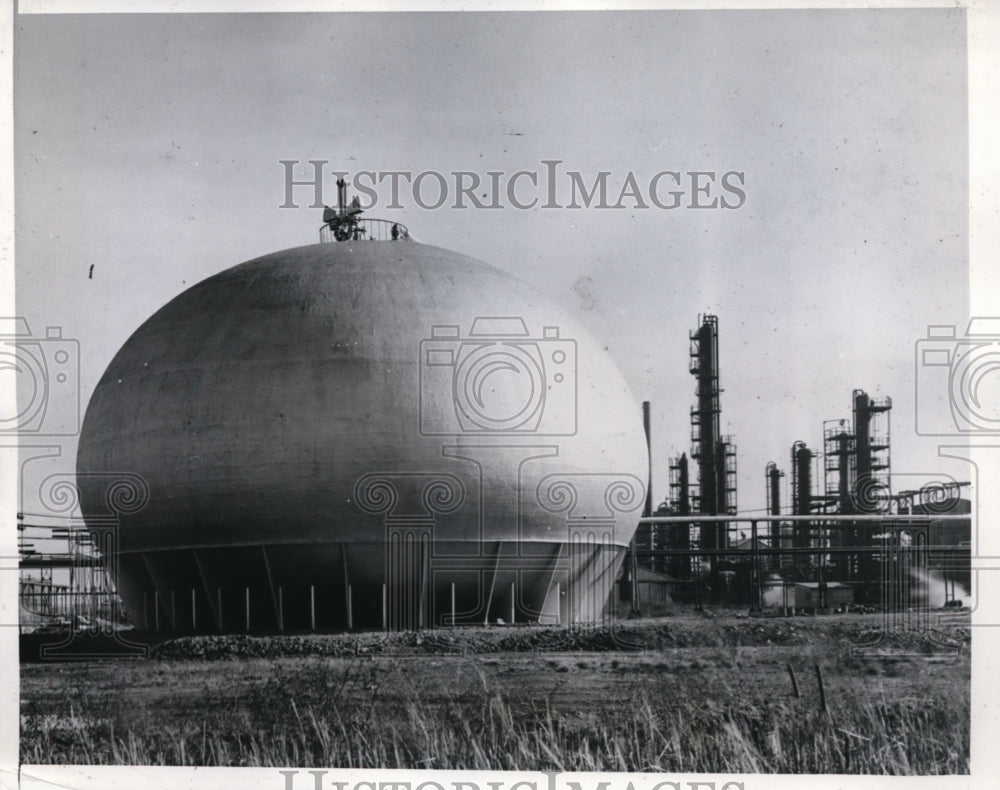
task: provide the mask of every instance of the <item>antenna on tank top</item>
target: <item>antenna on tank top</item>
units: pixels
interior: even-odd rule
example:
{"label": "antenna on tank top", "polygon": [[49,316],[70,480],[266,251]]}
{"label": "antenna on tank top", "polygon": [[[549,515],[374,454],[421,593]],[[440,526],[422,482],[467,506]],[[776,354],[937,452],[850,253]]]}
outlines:
{"label": "antenna on tank top", "polygon": [[337,209],[324,205],[323,224],[320,228],[320,242],[390,241],[414,241],[405,225],[395,221],[373,218],[362,218],[363,209],[358,197],[354,196],[348,205],[347,198],[347,183],[342,176],[337,181]]}

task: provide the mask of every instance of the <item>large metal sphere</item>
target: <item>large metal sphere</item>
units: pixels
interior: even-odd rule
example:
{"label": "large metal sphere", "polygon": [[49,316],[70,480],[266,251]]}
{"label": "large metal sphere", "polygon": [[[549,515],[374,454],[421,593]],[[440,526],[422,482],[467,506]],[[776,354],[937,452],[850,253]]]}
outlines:
{"label": "large metal sphere", "polygon": [[[315,244],[271,254],[218,273],[177,296],[142,325],[121,348],[95,390],[85,416],[77,462],[82,502],[89,519],[118,516],[120,589],[132,619],[149,630],[261,630],[363,626],[411,627],[451,622],[453,589],[457,622],[591,620],[599,616],[624,547],[632,537],[644,497],[646,450],[637,407],[608,353],[563,311],[522,283],[483,262],[413,241]],[[148,486],[149,500],[117,512],[107,504],[107,473],[121,474]]]}

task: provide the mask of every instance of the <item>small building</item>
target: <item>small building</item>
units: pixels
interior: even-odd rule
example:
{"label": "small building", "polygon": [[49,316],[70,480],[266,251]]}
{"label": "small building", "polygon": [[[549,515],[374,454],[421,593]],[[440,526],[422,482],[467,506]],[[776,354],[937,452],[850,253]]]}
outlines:
{"label": "small building", "polygon": [[[657,607],[663,606],[668,608],[672,603],[672,595],[676,587],[680,582],[672,577],[638,565],[635,569],[636,577],[636,585],[640,608]],[[621,599],[626,600],[628,596],[623,594]],[[620,580],[623,576],[620,572],[619,576]]]}
{"label": "small building", "polygon": [[823,607],[834,608],[847,605],[853,603],[854,595],[853,587],[839,582],[799,582],[794,584],[794,606],[798,609],[815,609]]}

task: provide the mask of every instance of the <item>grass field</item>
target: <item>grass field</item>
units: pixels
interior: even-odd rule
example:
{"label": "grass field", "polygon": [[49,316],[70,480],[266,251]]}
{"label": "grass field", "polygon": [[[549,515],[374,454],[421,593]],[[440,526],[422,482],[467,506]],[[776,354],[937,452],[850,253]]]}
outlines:
{"label": "grass field", "polygon": [[952,774],[969,772],[969,629],[952,627],[893,636],[863,656],[850,648],[875,634],[872,621],[860,615],[763,620],[685,616],[625,625],[618,633],[644,649],[629,650],[600,630],[570,633],[549,629],[474,629],[415,635],[365,635],[183,640],[162,646],[156,659],[22,665],[21,752],[23,762],[150,764],[725,772]]}

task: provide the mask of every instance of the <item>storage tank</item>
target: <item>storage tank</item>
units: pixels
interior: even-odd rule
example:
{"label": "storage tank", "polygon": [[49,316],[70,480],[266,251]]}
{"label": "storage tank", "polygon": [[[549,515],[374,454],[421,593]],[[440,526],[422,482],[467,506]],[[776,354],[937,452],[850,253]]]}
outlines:
{"label": "storage tank", "polygon": [[348,627],[393,629],[504,622],[599,621],[645,499],[646,451],[639,410],[608,352],[564,311],[497,268],[459,254],[403,239],[322,243],[281,251],[235,266],[188,289],[151,316],[120,349],[94,391],[84,419],[77,461],[81,501],[88,523],[107,514],[108,480],[119,474],[148,488],[148,500],[118,513],[117,554],[119,589],[128,614],[140,629],[165,632],[333,630]]}

